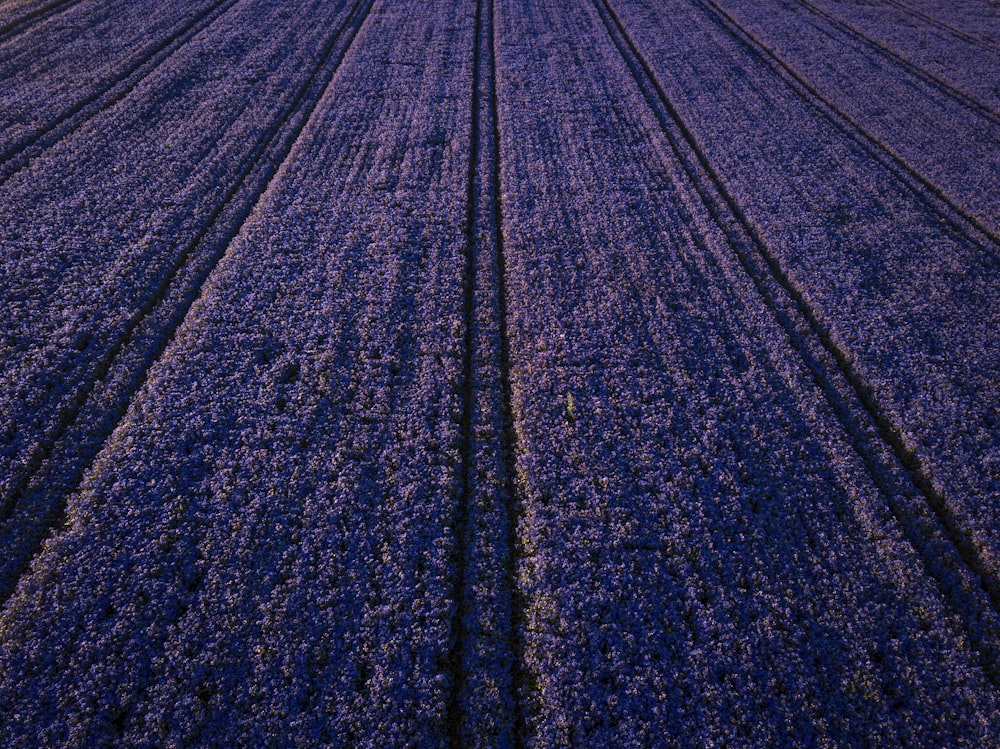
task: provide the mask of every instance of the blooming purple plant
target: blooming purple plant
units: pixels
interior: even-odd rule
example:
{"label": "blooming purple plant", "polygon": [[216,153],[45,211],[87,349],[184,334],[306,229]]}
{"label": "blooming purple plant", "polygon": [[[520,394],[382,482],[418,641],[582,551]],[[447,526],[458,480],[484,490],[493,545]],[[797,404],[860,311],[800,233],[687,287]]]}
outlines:
{"label": "blooming purple plant", "polygon": [[[991,132],[989,92],[974,82],[993,45],[968,3],[888,2],[902,27],[856,3],[731,0],[380,0],[134,4],[12,2],[0,8],[0,25],[36,14],[0,39],[0,70],[8,71],[0,135],[11,156],[0,164],[0,729],[2,746],[637,747],[987,746],[1000,731],[1000,522],[997,515],[998,256],[988,189],[970,189]],[[934,62],[954,44],[956,62]]]}

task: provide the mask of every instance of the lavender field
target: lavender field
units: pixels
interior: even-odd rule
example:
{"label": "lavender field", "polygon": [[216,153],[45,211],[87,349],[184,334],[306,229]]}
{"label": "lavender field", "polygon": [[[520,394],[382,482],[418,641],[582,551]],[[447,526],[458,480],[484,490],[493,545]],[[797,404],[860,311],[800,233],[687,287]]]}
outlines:
{"label": "lavender field", "polygon": [[0,749],[8,747],[941,747],[1000,748],[1000,4],[983,0],[0,0]]}

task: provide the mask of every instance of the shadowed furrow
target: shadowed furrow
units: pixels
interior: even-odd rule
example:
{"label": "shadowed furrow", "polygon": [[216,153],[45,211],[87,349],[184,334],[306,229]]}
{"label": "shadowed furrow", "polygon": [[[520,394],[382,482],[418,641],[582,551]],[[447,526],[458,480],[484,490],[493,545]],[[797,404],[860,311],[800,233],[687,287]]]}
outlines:
{"label": "shadowed furrow", "polygon": [[[66,526],[43,549],[0,616],[0,716],[19,716],[1,727],[15,745],[37,740],[56,745],[78,736],[90,743],[248,745],[294,737],[301,744],[350,747],[447,746],[454,729],[447,723],[455,601],[456,507],[460,486],[468,156],[474,10],[462,4],[377,3],[294,147],[227,252],[68,507]],[[46,638],[44,655],[29,644]]]}
{"label": "shadowed furrow", "polygon": [[[890,512],[887,493],[908,490],[905,471],[874,470],[838,411],[859,416],[849,389],[816,381],[839,379],[835,361],[815,341],[793,305],[771,306],[781,287],[764,275],[753,279],[683,164],[593,3],[554,3],[498,2],[498,80],[512,384],[520,496],[518,590],[524,598],[522,678],[527,746],[850,745],[909,743],[975,746],[996,729],[996,698],[980,653],[967,641],[967,628],[911,543],[907,522]],[[951,578],[961,580],[983,616],[994,616],[959,560]],[[810,345],[815,361],[805,362],[798,345]],[[948,696],[958,693],[981,700],[975,705]]]}
{"label": "shadowed furrow", "polygon": [[459,673],[449,709],[452,716],[451,746],[522,746],[523,718],[520,708],[520,641],[517,629],[522,611],[516,584],[518,507],[515,498],[515,440],[510,411],[509,356],[506,327],[506,294],[500,202],[493,2],[487,0],[477,7],[477,37],[474,48],[478,69],[474,77],[473,135],[470,153],[467,278],[466,291],[466,383],[463,426],[463,506],[460,510],[461,550],[458,637],[451,661]]}
{"label": "shadowed furrow", "polygon": [[81,0],[53,0],[49,2],[42,0],[12,0],[0,7],[0,45],[49,17],[77,4]]}
{"label": "shadowed furrow", "polygon": [[118,4],[85,3],[63,19],[65,23],[52,30],[46,27],[5,46],[0,55],[0,77],[6,81],[0,102],[0,182],[5,181],[45,150],[97,113],[122,100],[142,80],[181,47],[235,4],[235,0],[158,3],[153,13],[145,4],[130,2]]}
{"label": "shadowed furrow", "polygon": [[[368,6],[359,0],[324,17],[330,26],[308,24],[306,15],[285,30],[290,34],[307,32],[319,49],[302,46],[302,53],[314,52],[318,59],[302,71],[285,69],[299,85],[288,91],[283,75],[273,78],[272,99],[238,100],[230,100],[234,110],[209,110],[209,116],[227,124],[235,138],[200,166],[201,179],[160,205],[175,179],[191,178],[180,162],[177,174],[163,169],[138,172],[133,178],[149,178],[133,207],[153,212],[143,220],[154,225],[136,242],[83,269],[82,278],[60,277],[55,289],[46,289],[38,256],[24,255],[34,274],[14,273],[6,301],[14,320],[24,319],[25,328],[12,330],[13,367],[32,373],[30,378],[11,378],[14,399],[8,411],[6,455],[12,467],[4,484],[1,535],[8,552],[0,568],[4,599],[50,526],[61,516],[63,502],[125,410],[131,396],[196,297],[201,286],[296,139],[360,25]],[[47,293],[63,291],[68,280],[70,294],[59,301],[70,314],[59,334],[44,329],[45,319],[31,313],[31,301],[41,301]],[[184,136],[191,126],[181,99],[179,110],[157,122],[141,117],[135,135],[141,139],[159,124],[160,138]],[[28,237],[46,249],[54,233],[92,219],[89,209],[47,226],[30,226]],[[46,270],[56,274],[77,264],[65,250],[66,238],[58,238],[62,255],[40,253],[42,262],[56,260]],[[129,187],[112,174],[109,181],[110,205],[83,204],[96,211],[106,210],[123,197],[118,190]],[[261,37],[264,53],[280,54],[282,36]],[[197,212],[165,237],[163,227],[193,208]],[[79,188],[85,201],[95,185],[82,173]],[[45,180],[28,182],[28,190],[45,190]],[[278,106],[261,122],[256,119],[268,104]],[[105,297],[94,296],[104,283],[115,289]],[[226,155],[242,156],[242,162],[218,163]],[[75,248],[82,258],[90,247],[82,242]],[[49,168],[64,164],[57,151]],[[123,266],[135,275],[130,279],[119,276]],[[23,269],[12,252],[8,264]],[[234,24],[247,24],[249,19],[236,15]],[[286,57],[284,63],[291,68],[298,60]],[[84,278],[95,284],[94,289],[80,283]],[[202,49],[192,46],[196,62]],[[139,228],[121,224],[123,232]],[[149,144],[154,152],[163,140]],[[90,227],[107,232],[110,226]],[[75,310],[70,302],[83,302]]]}

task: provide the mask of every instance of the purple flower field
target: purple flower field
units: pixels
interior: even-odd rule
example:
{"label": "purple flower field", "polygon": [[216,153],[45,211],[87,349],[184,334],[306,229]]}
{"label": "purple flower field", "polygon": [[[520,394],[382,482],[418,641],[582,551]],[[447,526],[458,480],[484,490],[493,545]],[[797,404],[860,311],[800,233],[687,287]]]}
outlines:
{"label": "purple flower field", "polygon": [[985,0],[0,0],[0,747],[692,747],[1000,747],[1000,4]]}

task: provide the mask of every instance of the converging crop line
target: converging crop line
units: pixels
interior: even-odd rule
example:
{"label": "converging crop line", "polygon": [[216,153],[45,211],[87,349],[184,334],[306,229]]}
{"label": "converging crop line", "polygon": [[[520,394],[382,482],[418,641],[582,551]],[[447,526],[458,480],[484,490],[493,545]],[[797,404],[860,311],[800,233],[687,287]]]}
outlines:
{"label": "converging crop line", "polygon": [[[118,341],[98,364],[97,375],[76,394],[61,415],[60,423],[66,425],[75,419],[78,405],[88,398],[96,382],[104,378],[137,329],[153,310],[163,302],[171,285],[226,209],[232,202],[263,155],[276,142],[283,126],[290,121],[320,69],[325,65],[327,55],[343,29],[343,24],[326,48],[319,64],[300,89],[283,114],[276,120],[247,160],[243,168],[222,199],[208,216],[203,226],[180,253],[159,284],[154,293],[132,317]],[[61,432],[57,432],[53,437],[43,442],[41,447],[33,453],[27,462],[30,467],[24,477],[0,507],[0,522],[7,520],[16,505],[16,496],[49,452],[48,445],[61,437]],[[229,240],[238,233],[238,229],[230,235]],[[260,194],[266,191],[266,183]],[[355,0],[356,7],[361,0]],[[250,208],[257,203],[256,198]]]}
{"label": "converging crop line", "polygon": [[889,4],[893,5],[908,14],[914,17],[919,18],[929,24],[974,44],[998,51],[1000,51],[1000,47],[986,39],[981,38],[933,17],[909,6],[899,0],[888,0]]}
{"label": "converging crop line", "polygon": [[[511,405],[509,340],[507,331],[505,267],[500,191],[500,150],[496,71],[495,10],[492,0],[478,0],[475,12],[470,143],[466,216],[466,251],[463,282],[464,343],[461,434],[460,499],[455,511],[456,547],[454,637],[448,663],[451,688],[447,708],[448,741],[453,748],[495,741],[516,747],[524,746],[525,723],[521,706],[520,664],[523,659],[518,630],[522,617],[516,582],[518,523],[518,505],[515,494],[515,435]],[[493,684],[498,693],[486,700],[474,693],[484,675],[476,670],[488,661],[500,669]]]}
{"label": "converging crop line", "polygon": [[[18,504],[35,495],[45,496],[51,508],[38,537],[25,540],[33,546],[16,573],[0,581],[0,608],[7,602],[47,535],[64,515],[66,499],[77,487],[103,445],[124,416],[151,369],[182,324],[208,278],[225,255],[233,239],[266,192],[306,126],[368,16],[374,0],[355,0],[350,10],[325,45],[320,60],[276,122],[269,129],[260,144],[199,231],[182,250],[152,295],[132,316],[114,345],[97,365],[90,379],[84,382],[60,414],[56,429],[29,458],[27,470],[0,507],[0,522],[8,521]],[[138,352],[140,361],[123,376],[124,386],[107,398],[113,403],[111,418],[98,419],[98,434],[89,434],[86,425],[77,423],[98,385],[111,373],[116,363],[133,355],[132,348],[145,339],[153,342]],[[75,437],[84,444],[84,454],[49,465],[49,459],[74,428],[85,433]],[[176,306],[166,311],[167,319],[151,332],[141,328],[164,308],[170,300]],[[201,246],[211,231],[219,225],[231,226],[208,250]],[[185,271],[200,263],[197,274],[184,282]],[[58,497],[51,496],[54,485],[59,486]],[[203,259],[198,249],[205,249],[208,259]],[[247,181],[256,170],[257,179]]]}
{"label": "converging crop line", "polygon": [[850,23],[837,17],[807,0],[794,0],[795,3],[842,30],[847,34],[881,53],[908,72],[968,109],[996,124],[1000,124],[1000,115],[986,104],[967,94],[930,72],[911,62],[885,44],[863,32]]}
{"label": "converging crop line", "polygon": [[145,56],[112,79],[102,82],[93,93],[73,104],[54,118],[7,148],[0,155],[0,186],[8,181],[29,163],[29,159],[52,147],[98,114],[118,104],[177,51],[217,20],[240,0],[216,0],[165,39]]}
{"label": "converging crop line", "polygon": [[489,8],[490,23],[488,24],[490,57],[489,94],[489,108],[492,130],[492,170],[490,175],[496,254],[497,304],[499,321],[501,410],[502,438],[500,447],[504,466],[504,492],[506,525],[506,563],[505,578],[510,608],[510,620],[507,645],[511,654],[511,686],[514,715],[513,737],[515,749],[526,746],[527,725],[524,690],[524,644],[521,632],[525,619],[525,604],[518,587],[517,572],[519,557],[519,523],[521,503],[517,493],[517,468],[516,461],[518,442],[514,421],[511,379],[511,354],[509,341],[504,224],[502,200],[500,134],[496,65],[498,60],[494,0],[486,0]]}
{"label": "converging crop line", "polygon": [[0,44],[15,36],[26,31],[38,23],[81,2],[81,0],[56,0],[46,5],[41,5],[0,27]]}
{"label": "converging crop line", "polygon": [[470,586],[467,557],[474,542],[470,537],[474,531],[470,523],[470,506],[473,501],[474,452],[472,430],[475,401],[475,388],[473,366],[476,344],[474,332],[475,324],[476,268],[480,248],[477,235],[478,163],[481,150],[479,121],[480,113],[480,42],[483,0],[477,0],[474,19],[472,61],[472,81],[465,226],[465,261],[463,271],[463,319],[464,331],[462,368],[459,491],[455,516],[455,569],[453,639],[449,662],[451,688],[447,708],[447,722],[450,746],[459,749],[464,745],[464,728],[467,719],[462,701],[468,685],[463,666],[467,640],[465,620],[469,610],[468,591]]}
{"label": "converging crop line", "polygon": [[[854,446],[879,489],[886,489],[885,475],[892,473],[891,468],[879,466],[879,458],[864,446],[865,439],[851,412],[850,404],[841,402],[838,385],[829,378],[833,373],[810,352],[782,304],[766,286],[776,283],[792,312],[806,321],[810,335],[834,361],[849,394],[886,447],[934,516],[943,535],[984,592],[993,615],[1000,614],[1000,587],[967,534],[933,485],[916,455],[906,447],[898,427],[884,414],[866,383],[830,336],[815,310],[807,303],[736,202],[667,97],[653,73],[608,0],[593,0],[596,8],[651,107],[686,174],[764,300],[786,332],[852,440]],[[925,550],[924,535],[893,496],[893,492],[886,491],[890,509],[949,604],[959,610],[956,599],[969,602],[963,591],[952,591],[949,584],[936,575]],[[981,665],[992,682],[1000,688],[1000,654],[991,638],[982,638],[958,610],[980,656]],[[749,254],[751,252],[764,263],[762,268]],[[724,213],[735,219],[736,227],[726,220]],[[683,141],[679,143],[675,130]]]}
{"label": "converging crop line", "polygon": [[921,200],[925,206],[951,228],[977,247],[996,258],[1000,258],[1000,234],[959,204],[883,142],[871,134],[856,120],[840,109],[771,48],[746,29],[714,0],[696,0],[706,13],[718,19],[720,26],[736,41],[765,62],[769,61],[776,71],[791,78],[792,90],[804,101],[815,107],[832,125],[858,145],[889,170]]}

